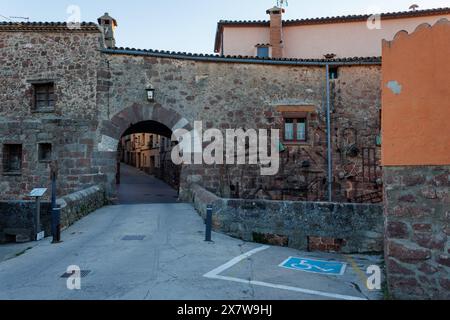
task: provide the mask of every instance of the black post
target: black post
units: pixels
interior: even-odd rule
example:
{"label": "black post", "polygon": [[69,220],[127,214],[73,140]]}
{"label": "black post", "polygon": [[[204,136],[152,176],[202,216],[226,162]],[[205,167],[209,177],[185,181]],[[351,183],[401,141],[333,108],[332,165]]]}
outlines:
{"label": "black post", "polygon": [[57,243],[61,242],[60,225],[60,213],[61,209],[57,207],[56,202],[57,192],[56,188],[57,174],[58,169],[57,166],[57,162],[53,160],[51,167],[52,194],[51,204],[52,212],[52,231],[53,243]]}
{"label": "black post", "polygon": [[206,234],[205,241],[208,242],[212,242],[212,219],[213,207],[210,205],[209,204],[207,208],[206,223]]}

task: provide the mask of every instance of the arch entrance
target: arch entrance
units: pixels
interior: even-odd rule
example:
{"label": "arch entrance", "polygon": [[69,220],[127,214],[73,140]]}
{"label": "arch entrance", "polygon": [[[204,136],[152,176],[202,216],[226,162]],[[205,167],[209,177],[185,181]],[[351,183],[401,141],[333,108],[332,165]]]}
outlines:
{"label": "arch entrance", "polygon": [[115,163],[108,170],[116,169],[113,174],[107,173],[111,188],[110,192],[114,193],[113,197],[118,204],[170,203],[177,202],[182,168],[172,163],[171,155],[174,144],[171,140],[172,132],[179,128],[190,129],[188,121],[175,112],[163,108],[159,105],[154,106],[134,104],[118,113],[109,121],[103,121],[101,131],[102,141],[116,141],[117,148],[110,147],[111,158]]}

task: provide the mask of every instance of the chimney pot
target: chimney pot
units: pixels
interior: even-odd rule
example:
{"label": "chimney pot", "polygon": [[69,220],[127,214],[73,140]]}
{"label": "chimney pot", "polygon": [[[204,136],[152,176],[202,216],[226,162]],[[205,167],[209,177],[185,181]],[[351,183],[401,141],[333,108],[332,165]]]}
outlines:
{"label": "chimney pot", "polygon": [[100,27],[103,31],[104,44],[106,48],[114,48],[116,45],[114,34],[115,27],[117,27],[117,21],[113,18],[106,12],[102,17],[98,18],[98,22],[100,26]]}

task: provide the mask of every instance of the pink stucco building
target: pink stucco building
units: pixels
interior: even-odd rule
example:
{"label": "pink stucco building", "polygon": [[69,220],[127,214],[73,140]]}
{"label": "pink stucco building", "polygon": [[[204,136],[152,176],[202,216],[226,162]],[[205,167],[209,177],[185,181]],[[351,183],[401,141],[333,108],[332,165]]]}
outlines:
{"label": "pink stucco building", "polygon": [[450,8],[445,8],[422,10],[413,10],[404,12],[388,13],[377,15],[354,15],[348,16],[290,20],[283,21],[282,16],[285,10],[275,7],[266,11],[271,21],[220,21],[218,25],[215,43],[215,52],[225,55],[255,56],[277,58],[292,58],[315,59],[327,57],[343,58],[381,56],[382,44],[383,39],[392,40],[395,34],[401,30],[412,32],[422,23],[434,24],[442,18],[450,19]]}

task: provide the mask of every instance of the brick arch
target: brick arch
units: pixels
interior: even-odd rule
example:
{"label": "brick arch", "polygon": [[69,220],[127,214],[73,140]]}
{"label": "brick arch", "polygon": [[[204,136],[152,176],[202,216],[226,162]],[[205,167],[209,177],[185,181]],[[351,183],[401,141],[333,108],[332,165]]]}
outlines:
{"label": "brick arch", "polygon": [[192,127],[188,120],[181,115],[177,111],[167,109],[158,104],[153,105],[136,103],[126,108],[115,114],[111,120],[103,121],[102,124],[101,135],[110,137],[115,140],[119,140],[125,131],[131,126],[140,122],[152,120],[161,123],[173,131],[179,128],[184,128],[188,130],[192,130]]}

